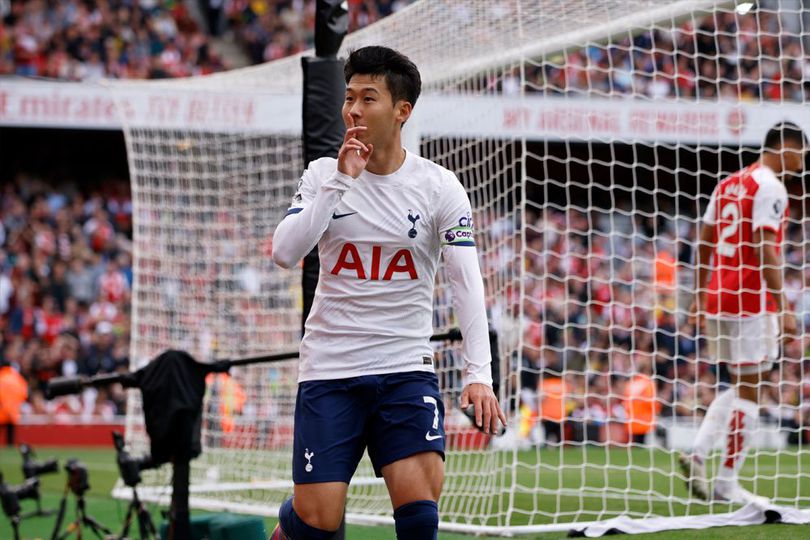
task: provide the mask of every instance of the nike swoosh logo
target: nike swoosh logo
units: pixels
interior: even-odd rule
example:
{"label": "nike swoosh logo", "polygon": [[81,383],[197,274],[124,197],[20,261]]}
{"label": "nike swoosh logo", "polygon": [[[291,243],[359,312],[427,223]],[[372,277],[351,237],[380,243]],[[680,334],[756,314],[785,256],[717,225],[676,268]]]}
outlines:
{"label": "nike swoosh logo", "polygon": [[333,212],[332,219],[338,219],[352,215],[356,214],[358,212],[351,212],[349,213],[340,214],[334,213]]}
{"label": "nike swoosh logo", "polygon": [[442,436],[440,435],[431,435],[429,431],[428,431],[425,436],[425,438],[427,441],[431,441],[442,438]]}

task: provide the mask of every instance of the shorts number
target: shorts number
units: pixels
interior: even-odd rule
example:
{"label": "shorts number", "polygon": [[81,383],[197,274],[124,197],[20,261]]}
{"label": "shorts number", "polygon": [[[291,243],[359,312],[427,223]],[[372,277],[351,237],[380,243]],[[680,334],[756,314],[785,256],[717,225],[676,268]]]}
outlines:
{"label": "shorts number", "polygon": [[434,409],[434,418],[432,427],[435,431],[438,429],[439,419],[439,411],[436,399],[431,396],[423,396],[424,403],[428,403],[433,405]]}

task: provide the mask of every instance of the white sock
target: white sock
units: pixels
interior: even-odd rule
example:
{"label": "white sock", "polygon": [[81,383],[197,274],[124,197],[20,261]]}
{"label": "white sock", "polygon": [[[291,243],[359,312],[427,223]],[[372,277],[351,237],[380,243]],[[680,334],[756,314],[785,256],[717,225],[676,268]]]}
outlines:
{"label": "white sock", "polygon": [[732,407],[735,397],[735,390],[731,388],[718,393],[710,405],[704,418],[701,423],[694,442],[693,451],[701,459],[705,460],[715,446],[717,439],[722,436],[730,418]]}
{"label": "white sock", "polygon": [[727,425],[723,455],[719,468],[717,476],[721,482],[737,482],[739,472],[745,460],[746,455],[753,442],[753,435],[758,426],[759,416],[759,405],[751,401],[739,398],[734,400],[731,416]]}

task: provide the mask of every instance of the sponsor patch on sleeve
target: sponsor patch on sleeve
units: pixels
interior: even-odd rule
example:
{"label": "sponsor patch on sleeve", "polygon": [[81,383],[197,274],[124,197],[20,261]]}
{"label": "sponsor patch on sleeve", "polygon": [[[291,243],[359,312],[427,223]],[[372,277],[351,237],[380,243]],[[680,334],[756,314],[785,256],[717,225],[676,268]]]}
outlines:
{"label": "sponsor patch on sleeve", "polygon": [[773,213],[772,215],[773,219],[780,220],[783,216],[784,210],[782,201],[778,199],[774,201],[772,208]]}
{"label": "sponsor patch on sleeve", "polygon": [[475,246],[473,231],[473,221],[470,215],[467,215],[460,218],[456,226],[442,233],[442,245],[465,246]]}

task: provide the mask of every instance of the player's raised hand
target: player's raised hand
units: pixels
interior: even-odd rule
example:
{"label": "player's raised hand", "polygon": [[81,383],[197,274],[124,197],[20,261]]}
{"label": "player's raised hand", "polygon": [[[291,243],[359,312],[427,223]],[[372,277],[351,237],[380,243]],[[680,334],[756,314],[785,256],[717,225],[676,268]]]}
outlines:
{"label": "player's raised hand", "polygon": [[491,433],[495,434],[499,432],[498,425],[498,420],[505,427],[507,423],[506,418],[500,407],[499,403],[491,387],[480,383],[471,383],[463,389],[460,399],[460,405],[462,409],[466,409],[472,404],[474,408],[476,425],[486,433]]}
{"label": "player's raised hand", "polygon": [[344,137],[344,141],[338,153],[338,171],[344,174],[357,178],[365,168],[373,151],[373,144],[366,145],[357,138],[358,135],[366,130],[367,126],[355,126],[352,116],[348,114],[347,119],[347,129]]}

